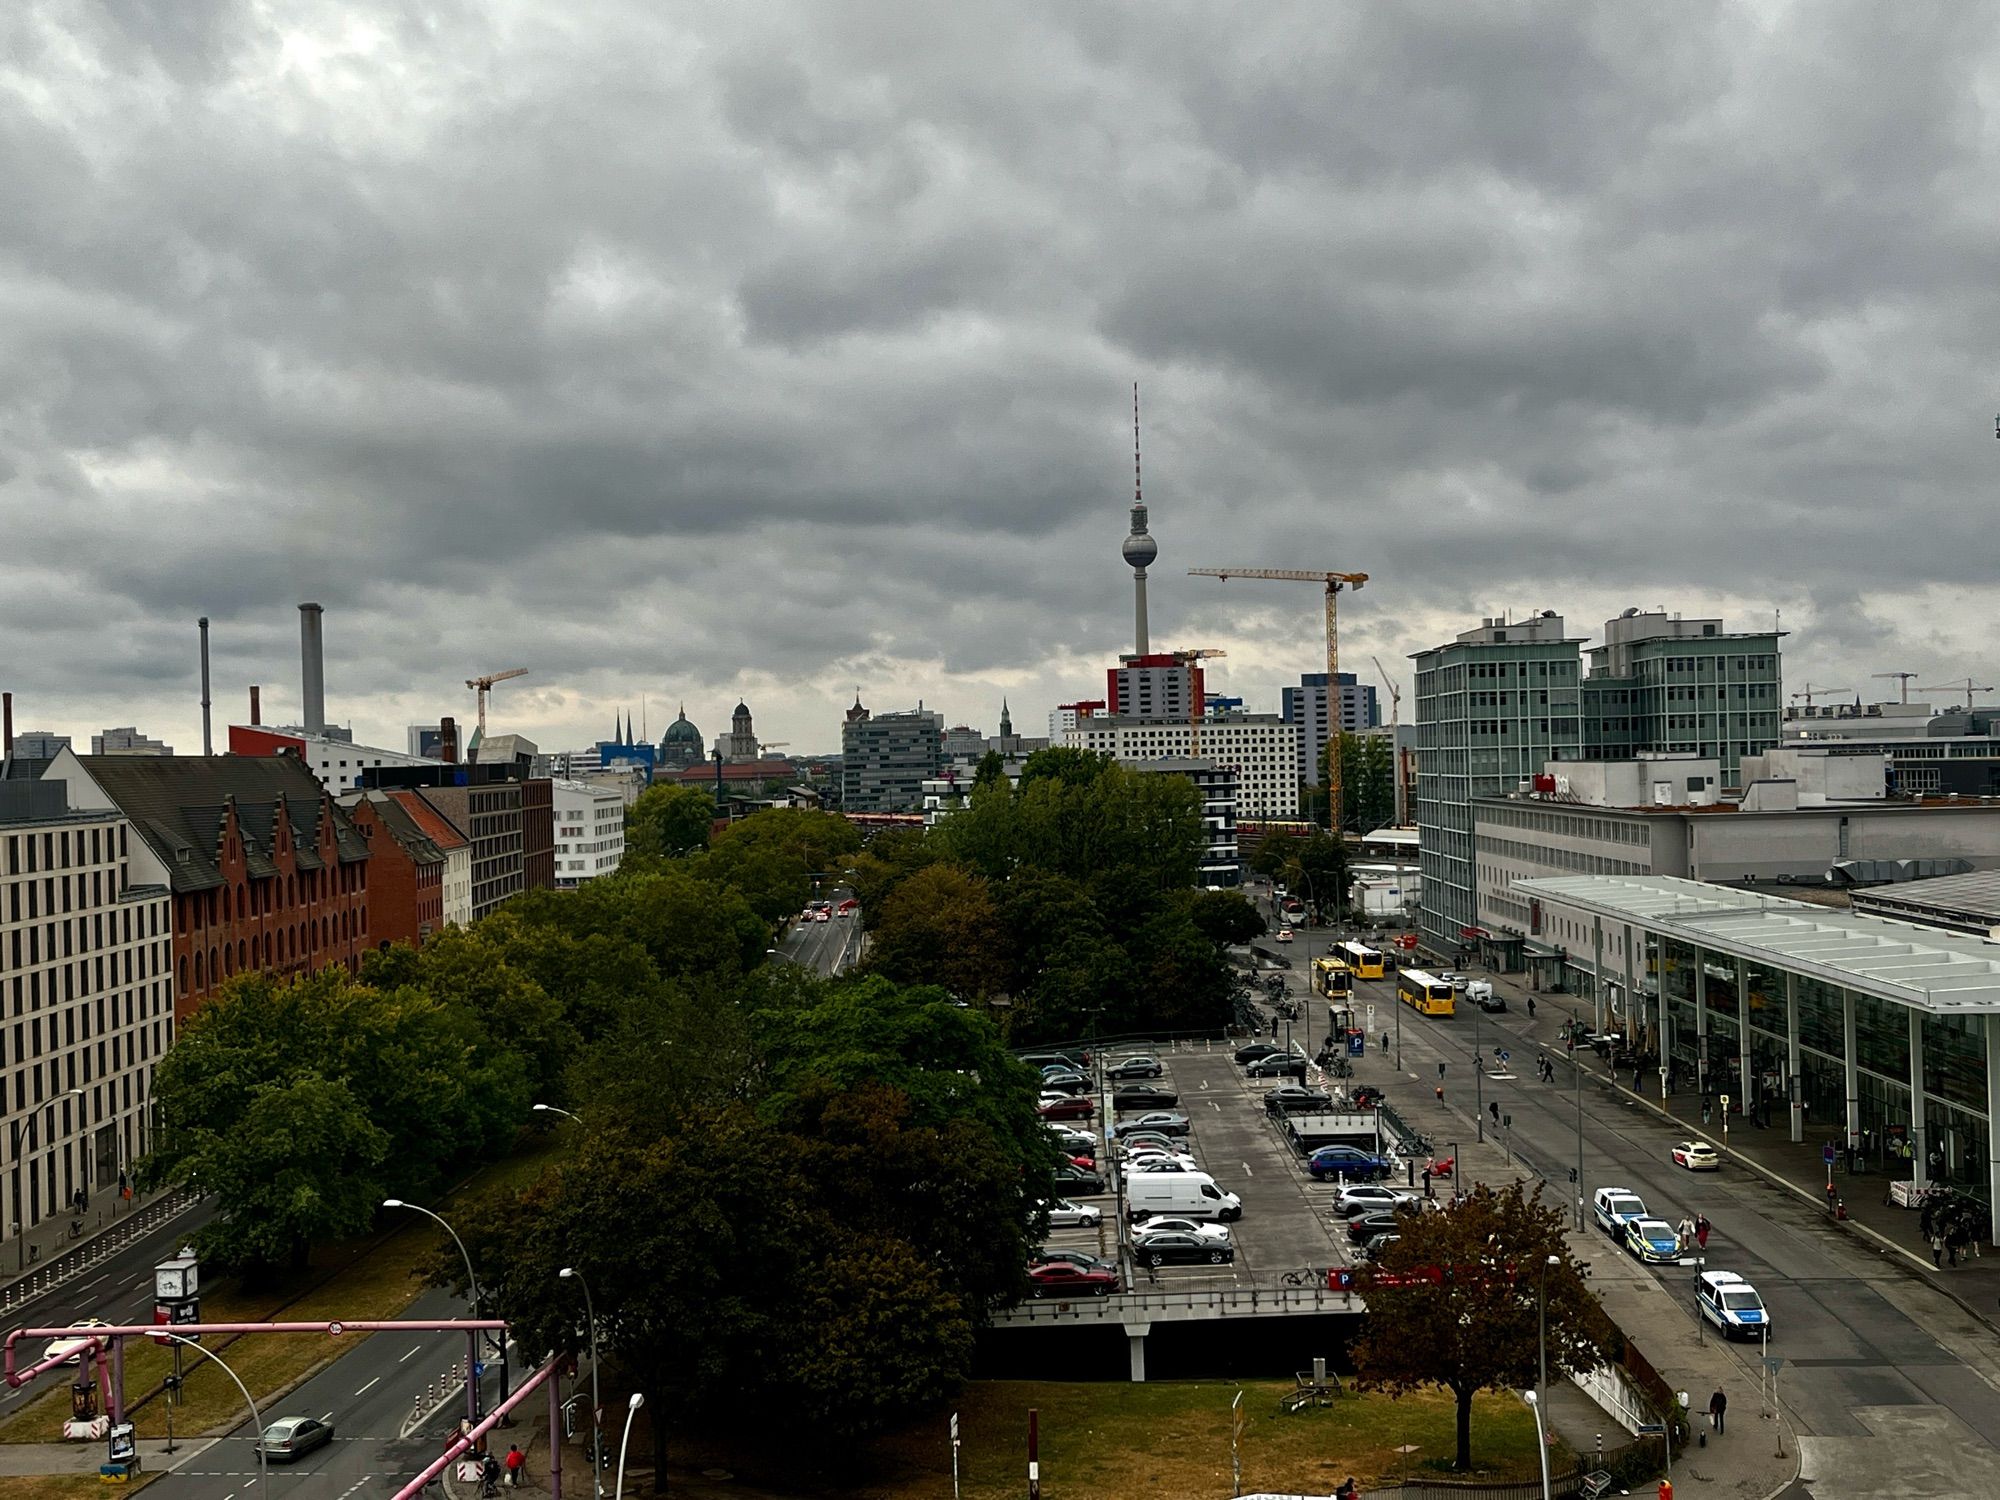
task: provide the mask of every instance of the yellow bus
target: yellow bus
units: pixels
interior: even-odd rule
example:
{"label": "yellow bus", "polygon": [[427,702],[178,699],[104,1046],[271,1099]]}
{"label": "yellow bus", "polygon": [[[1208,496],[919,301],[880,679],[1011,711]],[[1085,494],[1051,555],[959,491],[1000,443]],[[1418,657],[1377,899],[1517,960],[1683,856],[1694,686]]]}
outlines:
{"label": "yellow bus", "polygon": [[1398,991],[1399,999],[1421,1014],[1434,1017],[1451,1017],[1455,1015],[1454,991],[1451,983],[1421,970],[1403,969],[1398,976]]}
{"label": "yellow bus", "polygon": [[1338,945],[1337,951],[1355,976],[1364,979],[1381,979],[1384,974],[1384,960],[1382,952],[1357,941],[1347,941]]}
{"label": "yellow bus", "polygon": [[1346,963],[1338,957],[1318,957],[1312,961],[1312,988],[1315,993],[1330,1000],[1343,1000],[1352,993],[1352,975]]}

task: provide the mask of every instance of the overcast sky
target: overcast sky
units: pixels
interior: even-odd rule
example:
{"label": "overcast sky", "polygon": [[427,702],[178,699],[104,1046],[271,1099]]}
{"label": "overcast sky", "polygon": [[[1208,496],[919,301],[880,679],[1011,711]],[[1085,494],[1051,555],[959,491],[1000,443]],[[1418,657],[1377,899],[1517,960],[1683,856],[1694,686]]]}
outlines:
{"label": "overcast sky", "polygon": [[246,683],[263,683],[266,721],[298,714],[297,602],[324,603],[329,717],[395,746],[405,723],[470,712],[469,674],[527,666],[495,695],[495,722],[556,748],[593,740],[644,697],[655,739],[680,701],[711,738],[743,695],[765,739],[833,751],[843,704],[927,705],[992,732],[1003,693],[1027,733],[1130,646],[1131,383],[1143,385],[1155,645],[1226,648],[1209,680],[1273,711],[1281,683],[1324,663],[1312,587],[1187,578],[1189,566],[1330,567],[1373,575],[1343,606],[1343,665],[1410,678],[1405,656],[1495,614],[1554,607],[1585,635],[1626,604],[1722,614],[1735,627],[1786,627],[1786,682],[1894,695],[1873,672],[1992,676],[2000,279],[2000,17],[1988,6],[1817,4],[920,5],[338,0],[25,0],[0,12],[0,684],[16,693],[16,726],[77,734],[125,723],[200,750],[195,617],[211,616],[217,726],[246,718]]}

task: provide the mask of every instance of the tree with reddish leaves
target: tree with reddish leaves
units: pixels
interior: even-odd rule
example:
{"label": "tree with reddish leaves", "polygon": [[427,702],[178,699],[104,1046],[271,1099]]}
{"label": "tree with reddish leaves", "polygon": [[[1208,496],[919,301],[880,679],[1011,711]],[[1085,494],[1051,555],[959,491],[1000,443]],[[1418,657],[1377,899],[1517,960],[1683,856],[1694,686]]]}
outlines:
{"label": "tree with reddish leaves", "polygon": [[1400,1237],[1384,1256],[1382,1271],[1409,1274],[1439,1268],[1438,1285],[1411,1275],[1411,1283],[1370,1288],[1366,1331],[1353,1351],[1360,1381],[1397,1396],[1441,1385],[1456,1398],[1456,1470],[1472,1467],[1472,1400],[1479,1391],[1531,1389],[1538,1378],[1543,1302],[1545,1298],[1547,1370],[1551,1378],[1584,1373],[1613,1358],[1620,1337],[1585,1283],[1584,1268],[1570,1251],[1565,1236],[1566,1214],[1516,1183],[1498,1191],[1481,1186],[1461,1203],[1442,1211],[1414,1208],[1401,1215]]}

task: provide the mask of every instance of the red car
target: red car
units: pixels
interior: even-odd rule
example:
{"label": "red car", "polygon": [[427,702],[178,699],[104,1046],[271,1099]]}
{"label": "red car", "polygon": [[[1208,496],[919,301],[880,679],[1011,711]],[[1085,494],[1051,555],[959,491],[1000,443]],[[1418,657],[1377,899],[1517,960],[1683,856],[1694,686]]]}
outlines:
{"label": "red car", "polygon": [[1047,1099],[1038,1107],[1038,1114],[1045,1119],[1091,1119],[1094,1114],[1094,1101],[1085,1096],[1067,1096]]}
{"label": "red car", "polygon": [[1030,1267],[1028,1273],[1031,1296],[1038,1299],[1050,1297],[1105,1296],[1120,1290],[1118,1270],[1109,1266],[1086,1266],[1065,1262],[1050,1262]]}

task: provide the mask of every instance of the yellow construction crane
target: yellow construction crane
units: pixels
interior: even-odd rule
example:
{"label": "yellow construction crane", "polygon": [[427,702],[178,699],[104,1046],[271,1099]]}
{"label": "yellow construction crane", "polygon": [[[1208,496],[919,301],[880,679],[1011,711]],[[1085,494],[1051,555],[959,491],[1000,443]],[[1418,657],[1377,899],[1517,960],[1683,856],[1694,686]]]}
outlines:
{"label": "yellow construction crane", "polygon": [[466,688],[477,691],[477,726],[482,743],[486,737],[486,717],[487,697],[492,687],[497,683],[526,675],[528,668],[517,668],[466,679]]}
{"label": "yellow construction crane", "polygon": [[1225,580],[1237,578],[1319,583],[1323,586],[1327,660],[1327,680],[1329,739],[1336,747],[1328,759],[1329,825],[1336,838],[1342,835],[1342,788],[1337,739],[1338,713],[1337,596],[1342,587],[1360,588],[1370,577],[1365,573],[1252,568],[1190,569],[1190,576],[1207,576]]}

